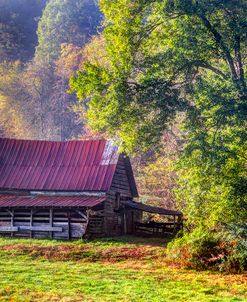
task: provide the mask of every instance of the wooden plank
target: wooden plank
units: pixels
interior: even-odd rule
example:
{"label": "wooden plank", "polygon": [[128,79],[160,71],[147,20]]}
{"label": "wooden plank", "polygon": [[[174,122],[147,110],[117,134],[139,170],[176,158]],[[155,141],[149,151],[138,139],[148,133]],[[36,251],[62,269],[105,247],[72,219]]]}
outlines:
{"label": "wooden plank", "polygon": [[62,232],[63,230],[63,228],[61,227],[52,227],[48,225],[47,226],[45,225],[42,225],[38,226],[19,226],[19,229],[23,231],[37,231],[54,232]]}
{"label": "wooden plank", "polygon": [[45,218],[47,217],[38,217],[34,216],[33,219],[33,221],[47,221],[48,222],[49,221],[49,217]]}
{"label": "wooden plank", "polygon": [[[33,209],[31,209],[30,216],[30,229],[32,227],[33,223]],[[30,238],[34,237],[33,236],[33,233],[31,229],[30,230]]]}
{"label": "wooden plank", "polygon": [[[14,215],[15,211],[13,209],[11,213],[11,211],[9,211],[11,215],[11,227],[14,227]],[[14,232],[11,232],[11,237],[15,236],[14,235]]]}
{"label": "wooden plank", "polygon": [[[49,219],[50,227],[53,228],[53,209],[51,208],[49,212]],[[51,240],[53,237],[53,233],[51,230],[50,235]]]}
{"label": "wooden plank", "polygon": [[87,215],[86,215],[80,211],[78,210],[76,210],[77,213],[87,221],[88,219]]}
{"label": "wooden plank", "polygon": [[127,220],[126,213],[126,209],[124,206],[124,235],[128,234],[127,233]]}
{"label": "wooden plank", "polygon": [[68,238],[70,241],[71,237],[71,227],[70,216],[70,212],[67,212],[68,222]]}
{"label": "wooden plank", "polygon": [[0,228],[0,232],[18,232],[19,228],[20,227],[6,226],[1,226]]}

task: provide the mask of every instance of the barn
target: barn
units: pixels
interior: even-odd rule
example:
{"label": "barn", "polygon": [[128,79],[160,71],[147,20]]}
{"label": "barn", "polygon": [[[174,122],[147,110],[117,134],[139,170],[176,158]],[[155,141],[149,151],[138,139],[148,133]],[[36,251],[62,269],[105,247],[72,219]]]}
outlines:
{"label": "barn", "polygon": [[142,222],[143,212],[157,213],[172,216],[174,220],[174,226],[181,218],[181,212],[165,210],[161,208],[151,207],[137,202],[138,193],[129,157],[123,155],[118,152],[118,147],[111,142],[104,139],[84,140],[60,142],[31,140],[23,140],[0,138],[0,234],[18,237],[69,239],[122,235],[135,233],[138,227],[146,227]]}

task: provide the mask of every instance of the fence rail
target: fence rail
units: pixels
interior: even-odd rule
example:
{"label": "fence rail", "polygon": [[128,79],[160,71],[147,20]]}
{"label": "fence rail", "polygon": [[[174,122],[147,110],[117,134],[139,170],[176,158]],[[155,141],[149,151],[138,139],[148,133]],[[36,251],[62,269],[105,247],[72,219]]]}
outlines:
{"label": "fence rail", "polygon": [[138,235],[150,235],[160,237],[162,237],[166,235],[174,235],[179,231],[183,229],[183,223],[181,222],[161,223],[153,222],[145,223],[141,223],[137,222],[139,223],[135,223],[135,234]]}

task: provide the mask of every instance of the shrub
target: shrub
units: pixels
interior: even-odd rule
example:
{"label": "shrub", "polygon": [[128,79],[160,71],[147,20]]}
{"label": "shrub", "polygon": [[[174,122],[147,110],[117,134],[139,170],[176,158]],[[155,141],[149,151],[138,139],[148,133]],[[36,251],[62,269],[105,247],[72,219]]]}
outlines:
{"label": "shrub", "polygon": [[168,244],[168,259],[178,264],[183,267],[195,269],[207,269],[218,270],[226,272],[241,272],[247,269],[247,226],[231,225],[230,227],[223,229],[218,232],[210,230],[205,231],[205,229],[198,227],[193,232],[185,234],[183,237],[176,239]]}
{"label": "shrub", "polygon": [[247,225],[230,224],[225,230],[222,234],[221,243],[225,248],[228,252],[226,259],[219,265],[220,269],[224,271],[235,272],[247,271]]}

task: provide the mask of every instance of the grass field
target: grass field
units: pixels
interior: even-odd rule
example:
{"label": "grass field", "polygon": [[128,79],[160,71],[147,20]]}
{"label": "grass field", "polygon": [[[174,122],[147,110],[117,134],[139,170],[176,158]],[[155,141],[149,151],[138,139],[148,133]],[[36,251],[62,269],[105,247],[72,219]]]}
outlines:
{"label": "grass field", "polygon": [[84,241],[70,242],[64,242],[40,240],[24,240],[0,238],[0,301],[80,301],[131,301],[135,302],[148,301],[158,302],[167,301],[247,301],[247,275],[225,275],[217,273],[190,271],[168,265],[165,259],[165,243],[160,240],[124,237],[113,239],[97,240],[89,242]]}

